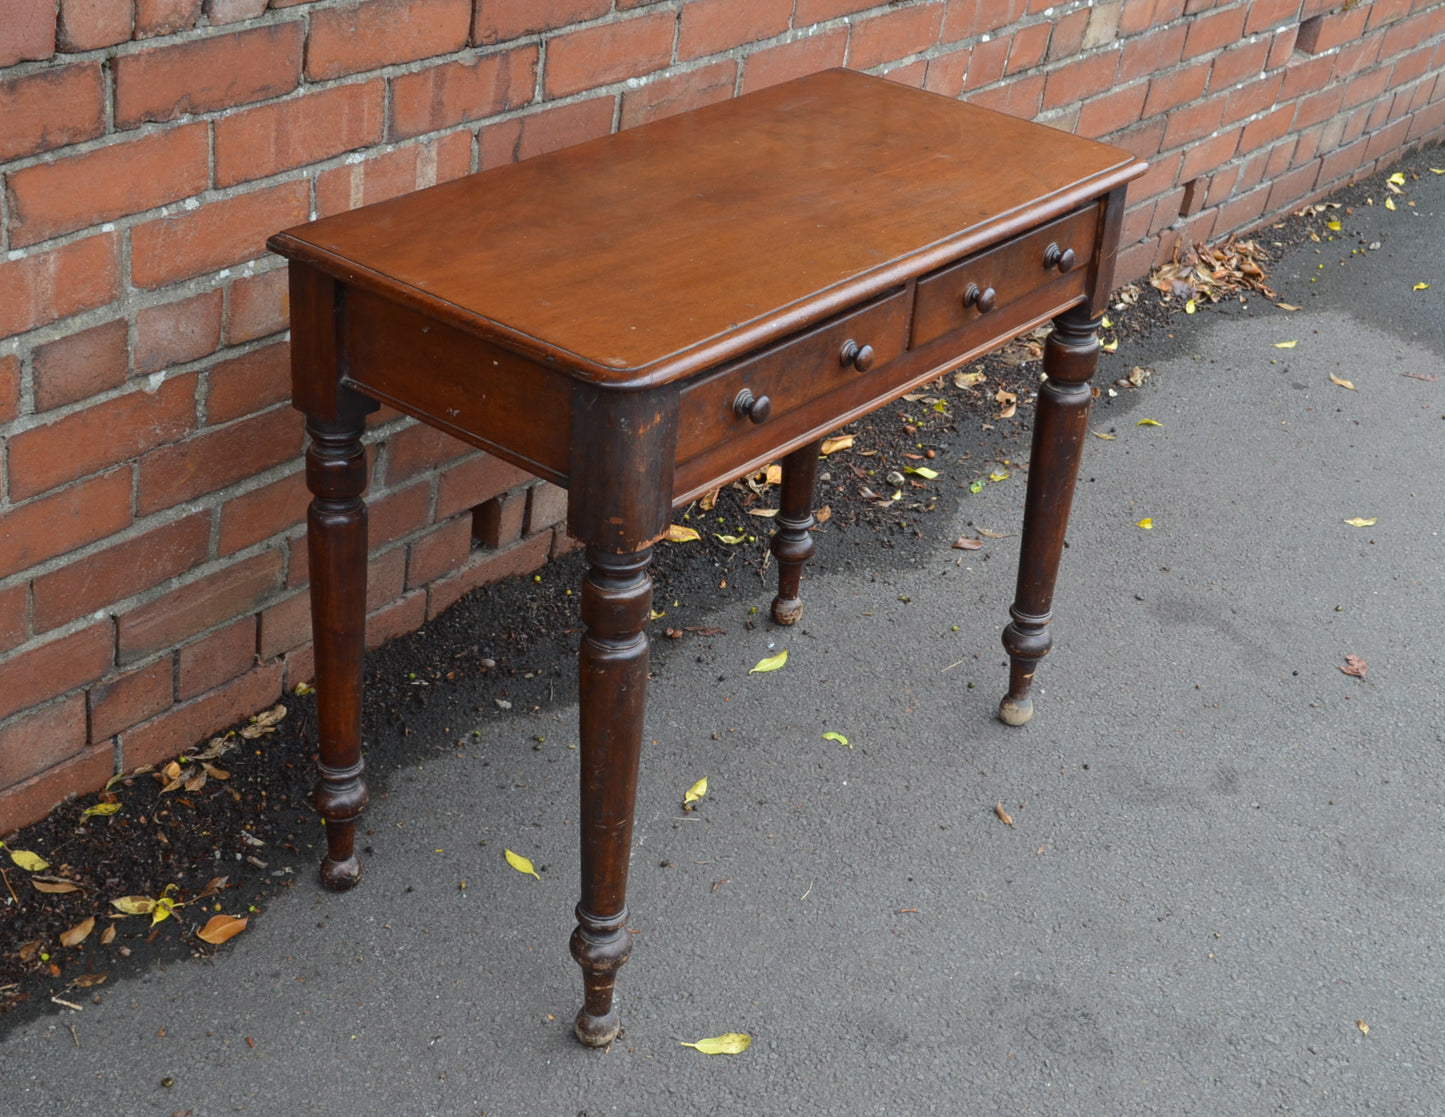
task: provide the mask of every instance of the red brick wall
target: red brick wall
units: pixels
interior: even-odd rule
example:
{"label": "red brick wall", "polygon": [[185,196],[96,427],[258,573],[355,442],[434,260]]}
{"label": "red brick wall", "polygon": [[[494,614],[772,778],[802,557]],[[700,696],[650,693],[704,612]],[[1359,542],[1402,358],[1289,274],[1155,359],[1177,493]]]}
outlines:
{"label": "red brick wall", "polygon": [[[775,0],[4,0],[0,40],[0,834],[37,817],[69,791],[93,789],[115,770],[162,759],[271,700],[310,673],[300,418],[288,407],[285,275],[262,246],[270,231],[832,66],[848,65],[1127,146],[1153,165],[1131,190],[1118,278],[1131,280],[1171,253],[1177,239],[1209,240],[1272,218],[1445,132],[1445,0]],[[371,642],[414,628],[479,582],[541,563],[560,545],[561,494],[484,455],[385,412],[372,427]]]}

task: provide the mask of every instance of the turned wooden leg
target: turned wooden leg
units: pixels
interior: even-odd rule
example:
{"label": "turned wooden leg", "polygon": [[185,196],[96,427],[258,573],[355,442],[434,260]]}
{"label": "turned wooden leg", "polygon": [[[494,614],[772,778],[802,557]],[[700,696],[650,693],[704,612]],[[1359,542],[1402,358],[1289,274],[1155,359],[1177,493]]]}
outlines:
{"label": "turned wooden leg", "polygon": [[771,550],[778,563],[779,591],[772,604],[772,617],[777,624],[791,626],[801,619],[804,607],[799,592],[802,569],[816,549],[810,530],[815,523],[811,508],[814,496],[817,467],[822,439],[791,452],[783,459],[780,507],[776,520],[777,528],[771,540]]}
{"label": "turned wooden leg", "polygon": [[307,428],[311,438],[306,461],[307,485],[314,496],[307,515],[319,739],[318,778],[312,800],[325,822],[328,853],[321,866],[321,878],[328,888],[339,891],[355,886],[362,870],[354,852],[354,826],[369,798],[362,776],[361,709],[366,591],[367,526],[365,505],[361,496],[366,484],[366,458],[360,439],[364,424],[359,408],[353,416],[343,409],[343,418],[332,423],[308,417]]}
{"label": "turned wooden leg", "polygon": [[620,1025],[613,998],[616,973],[630,955],[631,943],[625,927],[627,921],[626,890],[648,671],[648,645],[644,628],[651,615],[650,547],[631,554],[615,555],[588,547],[589,570],[582,586],[581,613],[586,631],[579,650],[581,769],[581,899],[576,908],[577,926],[571,938],[570,950],[583,971],[584,1003],[574,1023],[577,1037],[588,1046],[604,1046],[617,1036]]}
{"label": "turned wooden leg", "polygon": [[1011,659],[1009,689],[999,708],[1000,719],[1010,725],[1021,726],[1032,717],[1033,707],[1029,692],[1039,662],[1051,647],[1052,598],[1086,430],[1091,398],[1089,383],[1097,363],[1099,318],[1091,316],[1086,307],[1077,307],[1057,317],[1045,347],[1043,363],[1047,378],[1040,390],[1033,434],[1015,602],[1010,611],[1013,620],[1003,631],[1002,642]]}

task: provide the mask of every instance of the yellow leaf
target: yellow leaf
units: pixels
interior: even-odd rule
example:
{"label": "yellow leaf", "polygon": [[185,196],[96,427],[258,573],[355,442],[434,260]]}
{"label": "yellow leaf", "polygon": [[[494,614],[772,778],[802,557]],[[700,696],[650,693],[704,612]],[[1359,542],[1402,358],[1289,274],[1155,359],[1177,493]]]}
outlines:
{"label": "yellow leaf", "polygon": [[780,465],[776,464],[770,464],[765,467],[764,473],[765,479],[765,483],[770,485],[781,484],[782,476],[782,469]]}
{"label": "yellow leaf", "polygon": [[89,934],[93,929],[95,922],[94,916],[90,916],[66,931],[60,934],[59,939],[63,946],[74,947],[80,944]]}
{"label": "yellow leaf", "polygon": [[1369,1025],[1362,1019],[1356,1021],[1356,1026],[1362,1034],[1368,1035],[1370,1030]]}
{"label": "yellow leaf", "polygon": [[[155,906],[152,912],[152,927],[172,915],[178,905],[168,896],[164,895],[155,902]],[[167,886],[168,890],[173,886]]]}
{"label": "yellow leaf", "polygon": [[685,806],[703,798],[707,794],[708,786],[708,782],[705,776],[694,783],[685,793],[684,802]]}
{"label": "yellow leaf", "polygon": [[826,455],[851,448],[854,443],[854,435],[846,435],[824,440],[821,446],[821,454]]}
{"label": "yellow leaf", "polygon": [[1406,180],[1404,174],[1401,172],[1396,172],[1387,178],[1387,182],[1397,185],[1402,186],[1404,185]]}
{"label": "yellow leaf", "polygon": [[673,543],[680,543],[700,540],[700,535],[694,528],[673,524],[669,526],[664,540]]}
{"label": "yellow leaf", "polygon": [[1191,297],[1186,303],[1184,308],[1187,315],[1191,315],[1197,312],[1197,308],[1195,300]]}
{"label": "yellow leaf", "polygon": [[751,1036],[743,1033],[728,1033],[720,1036],[703,1039],[694,1043],[680,1041],[680,1045],[693,1048],[705,1054],[737,1054],[746,1051],[751,1043]]}
{"label": "yellow leaf", "polygon": [[293,694],[299,697],[304,697],[314,692],[314,687],[308,683],[302,682],[297,684],[293,689]]}
{"label": "yellow leaf", "polygon": [[112,900],[111,905],[126,915],[134,915],[149,914],[155,909],[155,901],[147,897],[139,896],[131,896]]}
{"label": "yellow leaf", "polygon": [[1112,323],[1106,314],[1102,319],[1101,326],[1104,329],[1108,329],[1112,328]]}
{"label": "yellow leaf", "polygon": [[1152,519],[1152,517],[1147,517],[1137,522],[1136,526],[1144,530],[1152,530],[1154,526]]}
{"label": "yellow leaf", "polygon": [[785,649],[776,655],[760,660],[755,667],[750,670],[749,674],[775,671],[780,668],[786,663],[789,652]]}
{"label": "yellow leaf", "polygon": [[1429,289],[1430,284],[1425,282],[1418,282],[1412,288],[1412,290],[1417,291]]}
{"label": "yellow leaf", "polygon": [[1008,479],[1010,475],[1009,471],[1003,470],[994,470],[989,476],[989,480],[996,483]]}
{"label": "yellow leaf", "polygon": [[1275,343],[1273,347],[1284,349],[1291,349],[1297,346],[1298,342],[1297,340],[1284,341],[1286,342]]}
{"label": "yellow leaf", "polygon": [[779,509],[750,509],[749,515],[762,518],[771,518],[777,515]]}
{"label": "yellow leaf", "polygon": [[656,610],[654,609],[650,611],[650,620],[656,620],[665,616],[666,614],[665,610]]}
{"label": "yellow leaf", "polygon": [[1346,379],[1341,378],[1331,374],[1330,377],[1331,382],[1335,384],[1350,390],[1356,390],[1352,382]]}
{"label": "yellow leaf", "polygon": [[702,511],[711,511],[716,505],[717,500],[720,494],[720,489],[715,488],[704,493],[699,502],[699,506]]}
{"label": "yellow leaf", "polygon": [[197,935],[201,940],[217,945],[221,944],[232,938],[246,928],[249,918],[223,915],[214,915]]}
{"label": "yellow leaf", "polygon": [[1297,311],[1301,309],[1301,307],[1286,303],[1281,302],[1274,304],[1280,309],[1288,311]]}
{"label": "yellow leaf", "polygon": [[1359,527],[1364,527],[1373,526],[1378,522],[1376,517],[1367,518],[1357,517],[1356,518],[1346,519],[1342,521],[1350,526]]}
{"label": "yellow leaf", "polygon": [[846,747],[852,748],[852,746],[846,737],[841,734],[834,732],[827,732],[822,735],[823,739],[834,741]]}
{"label": "yellow leaf", "polygon": [[936,479],[939,475],[936,471],[926,467],[906,467],[904,473],[915,474],[929,480]]}
{"label": "yellow leaf", "polygon": [[1428,169],[1433,173],[1439,175],[1445,175],[1445,168],[1438,169],[1433,167]]}
{"label": "yellow leaf", "polygon": [[540,877],[530,860],[508,849],[504,849],[504,855],[509,865],[519,872],[532,875],[540,881]]}
{"label": "yellow leaf", "polygon": [[116,813],[121,810],[121,804],[117,802],[111,802],[109,803],[97,803],[85,809],[82,813],[82,817],[103,816],[108,816]]}
{"label": "yellow leaf", "polygon": [[1012,828],[1015,826],[1014,821],[1008,813],[1003,807],[1001,802],[996,802],[994,811],[998,818],[1005,824]]}
{"label": "yellow leaf", "polygon": [[1097,438],[1104,440],[1117,440],[1117,435],[1110,433],[1106,433],[1091,429],[1091,433]]}
{"label": "yellow leaf", "polygon": [[1153,419],[1145,418],[1137,421],[1135,426],[1158,426],[1162,427],[1162,423]]}
{"label": "yellow leaf", "polygon": [[30,872],[38,872],[49,868],[51,864],[33,852],[21,850],[10,850],[12,861],[21,868]]}
{"label": "yellow leaf", "polygon": [[745,541],[746,536],[742,534],[734,535],[725,535],[714,533],[715,538],[726,544],[734,545]]}
{"label": "yellow leaf", "polygon": [[981,371],[960,371],[954,374],[953,380],[954,386],[961,389],[975,386],[984,382],[987,376]]}
{"label": "yellow leaf", "polygon": [[1116,339],[1111,339],[1110,341],[1103,343],[1100,347],[1102,351],[1110,353],[1116,352],[1119,346],[1119,341]]}
{"label": "yellow leaf", "polygon": [[1326,223],[1328,229],[1336,232],[1341,231],[1342,225],[1340,221],[1332,219]]}
{"label": "yellow leaf", "polygon": [[1392,198],[1386,197],[1384,204],[1386,209],[1393,211],[1397,208]]}

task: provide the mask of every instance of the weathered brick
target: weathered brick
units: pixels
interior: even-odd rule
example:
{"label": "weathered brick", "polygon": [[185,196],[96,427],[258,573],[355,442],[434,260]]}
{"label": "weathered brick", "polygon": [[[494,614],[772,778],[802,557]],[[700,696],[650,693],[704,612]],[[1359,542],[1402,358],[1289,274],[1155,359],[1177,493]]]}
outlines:
{"label": "weathered brick", "polygon": [[373,157],[352,162],[324,171],[316,179],[316,208],[320,217],[381,201],[433,185],[468,172],[470,168],[470,135],[464,131],[429,141],[408,144]]}
{"label": "weathered brick", "polygon": [[478,120],[528,103],[534,94],[538,53],[536,46],[529,45],[512,50],[488,55],[474,55],[392,78],[391,139],[402,139],[445,128],[466,121]]}
{"label": "weathered brick", "polygon": [[1147,83],[1140,81],[1087,101],[1081,107],[1079,122],[1079,134],[1091,138],[1100,138],[1125,127],[1139,120],[1148,91]]}
{"label": "weathered brick", "polygon": [[1220,52],[1211,63],[1209,86],[1210,92],[1217,92],[1244,81],[1260,77],[1266,64],[1271,44],[1266,38],[1252,43],[1244,42]]}
{"label": "weathered brick", "polygon": [[217,186],[224,187],[282,172],[378,142],[383,135],[385,81],[379,80],[341,85],[234,113],[215,122],[215,170]]}
{"label": "weathered brick", "polygon": [[267,0],[206,0],[205,8],[210,24],[214,26],[255,18],[264,13],[267,7]]}
{"label": "weathered brick", "polygon": [[432,582],[428,588],[426,619],[434,618],[467,593],[481,585],[490,584],[511,576],[536,570],[548,561],[553,539],[552,531],[543,531],[500,551],[477,551],[453,572]]}
{"label": "weathered brick", "polygon": [[413,540],[408,546],[409,553],[407,583],[408,589],[420,587],[460,567],[468,558],[471,548],[472,526],[470,517],[458,517]]}
{"label": "weathered brick", "polygon": [[671,59],[676,15],[669,10],[588,27],[558,35],[549,41],[543,81],[548,98],[561,97],[625,79],[642,76],[665,67]]}
{"label": "weathered brick", "polygon": [[1319,165],[1313,162],[1308,165],[1276,177],[1269,189],[1267,208],[1268,212],[1277,212],[1288,206],[1293,206],[1304,201],[1313,190],[1318,177]]}
{"label": "weathered brick", "polygon": [[1178,24],[1153,31],[1127,40],[1122,46],[1117,78],[1121,83],[1152,75],[1163,74],[1181,60],[1187,29],[1186,25]]}
{"label": "weathered brick", "polygon": [[313,81],[343,76],[454,52],[467,45],[472,15],[471,0],[369,0],[371,2],[313,12],[306,50],[306,76]]}
{"label": "weathered brick", "polygon": [[112,750],[108,743],[88,749],[77,756],[28,780],[0,792],[0,832],[5,834],[43,819],[51,810],[77,791],[100,789],[113,772]]}
{"label": "weathered brick", "polygon": [[23,648],[0,660],[0,720],[20,710],[35,706],[98,679],[111,668],[113,660],[113,632],[111,622],[105,621],[49,642]]}
{"label": "weathered brick", "polygon": [[0,788],[9,787],[48,769],[80,753],[87,745],[85,695],[77,693],[60,701],[37,709],[0,727]]}
{"label": "weathered brick", "polygon": [[105,128],[105,89],[99,63],[86,62],[47,68],[28,75],[0,81],[0,149],[0,162],[37,153],[89,139],[102,134]]}
{"label": "weathered brick", "polygon": [[40,412],[85,398],[123,384],[127,378],[129,365],[128,324],[122,318],[61,337],[34,350],[34,394],[36,411]]}
{"label": "weathered brick", "polygon": [[531,479],[531,474],[490,454],[483,453],[448,468],[442,472],[439,481],[435,516],[439,520],[448,519],[457,514],[474,508],[495,496]]}
{"label": "weathered brick", "polygon": [[132,35],[134,0],[60,0],[56,45],[59,50],[69,52],[88,51],[129,41]]}
{"label": "weathered brick", "polygon": [[56,14],[57,0],[7,0],[5,18],[0,20],[0,67],[7,67],[23,61],[49,59],[56,51]]}
{"label": "weathered brick", "polygon": [[794,18],[794,27],[803,27],[878,6],[878,0],[798,0]]}
{"label": "weathered brick", "polygon": [[303,472],[299,472],[227,501],[221,506],[217,553],[222,557],[304,523],[310,499]]}
{"label": "weathered brick", "polygon": [[605,96],[545,109],[482,129],[480,139],[480,169],[486,169],[568,147],[610,133],[616,104],[615,96]]}
{"label": "weathered brick", "polygon": [[174,702],[174,665],[172,656],[166,656],[151,663],[127,672],[112,675],[92,685],[88,691],[90,714],[90,738],[92,742],[104,741],[122,731],[167,709]]}
{"label": "weathered brick", "polygon": [[1412,6],[1411,0],[1374,0],[1369,6],[1369,14],[1367,30],[1372,31],[1379,27],[1402,18],[1409,14]]}
{"label": "weathered brick", "polygon": [[1024,119],[1032,119],[1039,114],[1045,79],[1041,73],[1018,78],[1001,86],[996,86],[973,95],[970,99],[971,103]]}
{"label": "weathered brick", "polygon": [[566,490],[549,482],[543,481],[527,490],[528,501],[525,534],[531,535],[560,523],[565,523],[568,510],[568,495]]}
{"label": "weathered brick", "polygon": [[135,0],[135,14],[134,35],[135,39],[144,39],[189,29],[195,25],[201,12],[202,0]]}
{"label": "weathered brick", "polygon": [[927,50],[937,42],[943,14],[943,3],[896,9],[875,17],[858,21],[852,26],[849,50],[849,66],[856,69],[869,69],[890,61]]}
{"label": "weathered brick", "polygon": [[1284,104],[1264,116],[1245,125],[1238,149],[1241,154],[1264,150],[1287,132],[1294,113],[1294,105]]}
{"label": "weathered brick", "polygon": [[289,320],[289,288],[286,268],[280,267],[255,275],[239,278],[230,283],[227,289],[225,316],[225,342],[229,345],[237,345],[279,332],[286,328]]}
{"label": "weathered brick", "polygon": [[1170,111],[1166,127],[1164,145],[1169,148],[1193,142],[1207,136],[1219,127],[1225,102],[1226,95],[1219,95]]}
{"label": "weathered brick", "polygon": [[1225,132],[1218,136],[1194,145],[1185,151],[1179,174],[1181,180],[1187,182],[1212,172],[1234,156],[1242,129],[1237,128]]}
{"label": "weathered brick", "polygon": [[[949,43],[980,35],[1011,24],[1023,14],[1026,6],[1026,0],[991,0],[987,4],[976,0],[948,0],[946,13],[940,35],[940,42]],[[1008,41],[1005,36],[1001,41]]]}
{"label": "weathered brick", "polygon": [[299,85],[302,48],[302,23],[293,21],[224,34],[117,56],[113,62],[115,77],[115,114],[117,127],[129,128],[148,121],[167,121],[185,114],[220,110],[284,95]]}
{"label": "weathered brick", "polygon": [[622,96],[621,127],[627,128],[731,98],[737,81],[737,63],[729,59],[711,63],[687,73],[661,77],[646,82],[638,88],[625,91]]}
{"label": "weathered brick", "polygon": [[119,463],[186,434],[194,427],[197,375],[189,374],[165,381],[154,391],[144,387],[10,437],[8,448],[11,499],[23,500]]}
{"label": "weathered brick", "polygon": [[189,637],[234,618],[258,611],[264,602],[281,588],[282,558],[278,551],[267,551],[237,562],[172,591],[161,598],[127,612],[117,619],[117,657],[120,664],[125,665],[171,647]]}
{"label": "weathered brick", "polygon": [[426,622],[428,592],[419,590],[409,593],[395,602],[368,615],[366,619],[365,641],[367,650],[374,649],[400,636],[417,630]]}
{"label": "weathered brick", "polygon": [[5,652],[24,641],[28,635],[28,617],[29,587],[23,583],[0,590],[0,652]]}
{"label": "weathered brick", "polygon": [[1267,110],[1276,104],[1278,91],[1283,79],[1283,74],[1274,73],[1267,75],[1256,81],[1248,83],[1237,89],[1230,90],[1226,96],[1225,109],[1221,119],[1224,124],[1234,123]]}
{"label": "weathered brick", "polygon": [[19,358],[15,353],[0,357],[0,424],[8,423],[18,415],[20,398],[20,387],[21,371]]}
{"label": "weathered brick", "polygon": [[975,44],[969,53],[964,83],[965,90],[973,90],[1000,80],[1004,75],[1009,53],[1013,45],[1012,40],[1004,36]]}
{"label": "weathered brick", "polygon": [[1342,10],[1305,19],[1301,24],[1296,42],[1296,49],[1307,54],[1320,54],[1359,37],[1363,33],[1370,13],[1369,5],[1358,5],[1349,10]]}
{"label": "weathered brick", "polygon": [[151,451],[139,460],[138,508],[142,516],[219,489],[295,458],[302,452],[303,422],[299,414],[288,408],[278,408],[255,417],[201,433],[185,441]]}
{"label": "weathered brick", "polygon": [[124,768],[128,770],[147,764],[155,764],[175,757],[214,734],[233,726],[274,703],[281,693],[282,670],[279,664],[258,666],[241,677],[199,697],[172,707],[163,713],[120,734]]}
{"label": "weathered brick", "polygon": [[98,477],[87,479],[48,496],[23,503],[0,515],[0,578],[123,530],[131,521],[131,475],[129,469],[119,469]]}
{"label": "weathered brick", "polygon": [[1048,22],[1030,25],[1020,29],[1012,36],[1008,60],[1005,69],[1006,76],[1034,68],[1042,62],[1047,52],[1051,34],[1051,28]]}
{"label": "weathered brick", "polygon": [[393,435],[386,443],[385,481],[388,486],[394,487],[426,470],[471,452],[473,447],[430,426],[415,424]]}
{"label": "weathered brick", "polygon": [[1087,98],[1103,92],[1113,86],[1118,60],[1118,51],[1107,51],[1083,57],[1051,71],[1047,76],[1043,99],[1043,108],[1048,109],[1075,104]]}
{"label": "weathered brick", "polygon": [[1203,94],[1208,79],[1209,63],[1203,62],[1157,75],[1150,80],[1150,91],[1142,113],[1146,117],[1164,114],[1195,101]]}
{"label": "weathered brick", "polygon": [[257,635],[257,616],[244,617],[180,649],[177,658],[177,698],[183,702],[242,675],[256,663]]}
{"label": "weathered brick", "polygon": [[[938,55],[928,60],[924,81],[924,88],[929,91],[953,98],[957,97],[963,92],[973,52],[964,49]],[[1003,63],[1006,59],[1008,43],[1007,39],[998,39],[979,45],[1000,47],[997,60],[998,72],[991,81],[1001,76]]]}
{"label": "weathered brick", "polygon": [[495,549],[507,546],[519,539],[523,530],[527,505],[527,494],[525,490],[514,490],[494,497],[475,508],[472,519],[472,536],[485,547]]}
{"label": "weathered brick", "polygon": [[143,308],[136,315],[136,338],[133,361],[136,373],[148,373],[200,358],[214,352],[219,345],[223,292],[216,288],[180,301]]}
{"label": "weathered brick", "polygon": [[105,233],[45,251],[32,252],[18,259],[0,260],[0,291],[5,291],[5,298],[0,299],[0,337],[20,333],[110,302],[120,295],[118,241],[115,233]]}
{"label": "weathered brick", "polygon": [[1297,19],[1300,6],[1299,0],[1254,0],[1246,6],[1246,16],[1243,30],[1245,34],[1253,34]]}
{"label": "weathered brick", "polygon": [[1334,115],[1341,107],[1346,92],[1343,86],[1336,86],[1300,99],[1296,107],[1296,114],[1291,126],[1294,131],[1301,131]]}
{"label": "weathered brick", "polygon": [[138,286],[151,289],[265,255],[265,239],[278,230],[306,221],[309,190],[306,181],[298,180],[232,197],[137,226],[131,232],[132,254],[131,264],[132,280]]}
{"label": "weathered brick", "polygon": [[750,92],[814,72],[843,64],[847,46],[847,30],[835,29],[757,51],[744,60],[742,92]]}
{"label": "weathered brick", "polygon": [[1048,44],[1047,59],[1052,62],[1074,55],[1082,49],[1084,36],[1087,30],[1090,12],[1085,8],[1055,18]]}
{"label": "weathered brick", "polygon": [[793,7],[793,0],[760,0],[744,5],[738,5],[732,0],[695,0],[682,9],[678,35],[677,59],[684,61],[726,51],[782,33],[788,29]]}
{"label": "weathered brick", "polygon": [[115,603],[192,569],[206,560],[209,548],[210,513],[203,511],[153,530],[36,578],[33,584],[33,621],[36,633],[43,632]]}
{"label": "weathered brick", "polygon": [[280,341],[214,364],[208,373],[209,389],[207,396],[206,413],[208,424],[219,424],[256,413],[290,397],[290,346],[288,341]]}
{"label": "weathered brick", "polygon": [[368,547],[373,551],[424,527],[430,518],[431,504],[431,483],[423,480],[368,500]]}
{"label": "weathered brick", "polygon": [[1334,59],[1330,57],[1293,56],[1284,70],[1284,77],[1279,96],[1281,101],[1290,101],[1324,87],[1329,82],[1333,69]]}
{"label": "weathered brick", "polygon": [[611,0],[478,0],[472,30],[472,42],[480,44],[495,43],[542,31],[550,30],[606,15],[611,11]]}

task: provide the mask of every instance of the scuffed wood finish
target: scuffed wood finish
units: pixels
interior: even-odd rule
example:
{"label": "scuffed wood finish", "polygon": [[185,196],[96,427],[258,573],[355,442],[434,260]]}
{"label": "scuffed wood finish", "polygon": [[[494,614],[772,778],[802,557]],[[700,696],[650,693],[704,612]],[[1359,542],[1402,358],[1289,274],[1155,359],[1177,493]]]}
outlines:
{"label": "scuffed wood finish", "polygon": [[783,488],[772,548],[780,569],[773,619],[787,625],[802,616],[801,569],[814,550],[812,500],[821,437],[1053,317],[1034,438],[1017,596],[1004,640],[1013,662],[1004,720],[1026,721],[1033,673],[1049,646],[1048,625],[1098,347],[1094,327],[1109,289],[1126,183],[1145,168],[1127,152],[858,73],[832,70],[575,147],[283,232],[269,243],[291,261],[294,404],[307,414],[310,558],[321,725],[317,808],[328,823],[323,881],[340,889],[357,880],[352,830],[366,800],[359,735],[366,561],[364,415],[378,400],[568,488],[568,531],[588,548],[580,651],[581,893],[571,945],[585,988],[574,1032],[585,1045],[606,1045],[620,1030],[613,987],[629,952],[627,875],[646,698],[651,546],[665,534],[673,507],[782,455]]}

